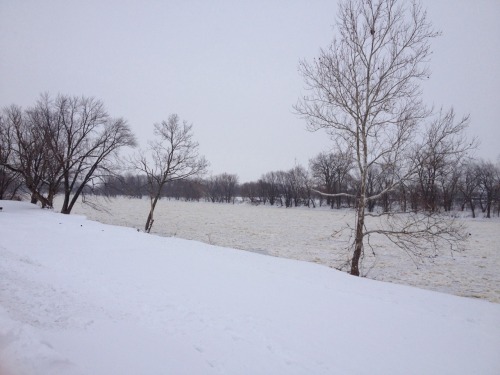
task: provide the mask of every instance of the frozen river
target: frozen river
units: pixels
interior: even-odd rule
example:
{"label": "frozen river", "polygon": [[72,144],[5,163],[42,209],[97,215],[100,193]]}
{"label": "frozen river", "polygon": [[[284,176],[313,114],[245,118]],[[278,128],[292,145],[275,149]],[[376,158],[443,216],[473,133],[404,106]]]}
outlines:
{"label": "frozen river", "polygon": [[[216,245],[323,264],[332,267],[337,267],[346,254],[347,236],[333,237],[332,233],[342,228],[347,223],[353,223],[353,215],[351,211],[299,208],[288,209],[268,206],[254,206],[247,204],[216,204],[205,202],[187,202],[171,200],[161,200],[156,209],[152,233],[199,241]],[[449,250],[443,250],[439,257],[425,260],[423,264],[415,264],[406,254],[389,243],[383,241],[376,243],[374,249],[378,256],[366,259],[363,271],[366,276],[372,279],[404,284],[467,297],[481,298],[500,303],[500,219],[465,219],[470,238],[464,252],[451,254]],[[73,212],[104,223],[132,227],[143,230],[148,211],[149,200],[123,198],[103,199],[92,200],[102,208],[97,210],[85,205],[77,204]]]}

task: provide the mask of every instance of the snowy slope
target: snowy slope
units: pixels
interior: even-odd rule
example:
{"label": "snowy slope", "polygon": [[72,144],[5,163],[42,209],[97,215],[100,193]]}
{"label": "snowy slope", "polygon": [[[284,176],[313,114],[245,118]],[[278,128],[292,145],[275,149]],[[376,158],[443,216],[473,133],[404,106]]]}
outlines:
{"label": "snowy slope", "polygon": [[[339,233],[347,225],[355,222],[355,211],[324,208],[284,208],[266,205],[255,206],[248,204],[217,204],[206,202],[191,202],[163,199],[158,202],[155,214],[155,221],[152,232],[160,235],[199,241],[214,245],[252,251],[292,259],[309,261],[336,268],[343,264],[349,256],[348,245],[352,239],[349,229]],[[485,219],[481,218],[466,218],[462,221],[470,234],[462,252],[450,252],[449,248],[443,248],[437,258],[427,259],[413,259],[383,236],[372,236],[370,241],[377,256],[372,256],[371,251],[366,251],[361,267],[361,272],[371,279],[396,283],[467,297],[486,299],[500,304],[500,218]],[[108,198],[92,196],[85,199],[93,204],[76,204],[73,212],[103,223],[138,228],[143,228],[149,208],[149,200],[122,197]],[[368,229],[379,227],[378,218],[367,218]]]}
{"label": "snowy slope", "polygon": [[129,228],[108,226],[77,216],[67,216],[41,210],[29,204],[2,201],[3,210],[0,214],[0,374],[18,375],[35,374],[417,374],[500,374],[500,305],[407,287],[351,277],[320,265],[266,256],[184,240],[148,235]]}

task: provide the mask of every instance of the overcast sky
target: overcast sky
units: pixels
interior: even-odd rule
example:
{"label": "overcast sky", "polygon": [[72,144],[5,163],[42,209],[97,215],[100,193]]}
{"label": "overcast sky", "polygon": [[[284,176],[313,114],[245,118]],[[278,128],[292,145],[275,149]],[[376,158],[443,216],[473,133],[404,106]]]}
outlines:
{"label": "overcast sky", "polygon": [[[225,172],[238,174],[241,182],[255,180],[267,171],[292,168],[296,163],[307,166],[308,160],[332,145],[323,132],[310,133],[305,130],[305,122],[295,115],[292,107],[303,93],[303,80],[296,70],[300,59],[310,60],[333,39],[332,26],[335,22],[337,5],[333,0],[244,1],[230,0],[211,1],[37,0],[0,0],[0,107],[16,104],[26,107],[34,104],[41,92],[91,96],[102,99],[111,115],[127,119],[142,145],[152,136],[153,125],[174,113],[191,123],[201,151],[209,161],[214,174]],[[459,115],[471,113],[469,135],[478,137],[481,143],[477,156],[494,160],[500,155],[500,122],[497,115],[500,105],[500,0],[424,0],[430,20],[444,34],[432,43],[431,79],[423,85],[426,102],[438,106],[453,106]]]}

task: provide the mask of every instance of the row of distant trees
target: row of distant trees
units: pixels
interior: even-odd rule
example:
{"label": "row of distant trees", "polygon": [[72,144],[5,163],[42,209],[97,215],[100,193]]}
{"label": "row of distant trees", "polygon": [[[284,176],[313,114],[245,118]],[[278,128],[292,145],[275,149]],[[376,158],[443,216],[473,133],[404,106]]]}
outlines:
{"label": "row of distant trees", "polygon": [[[216,203],[234,203],[238,198],[253,204],[273,205],[287,207],[308,206],[306,207],[327,206],[335,209],[355,207],[357,201],[350,196],[356,195],[359,188],[359,181],[354,172],[353,159],[343,152],[331,153],[323,152],[310,160],[309,167],[297,166],[287,171],[274,171],[263,174],[259,180],[240,184],[237,174],[224,173],[206,178],[197,178],[170,182],[164,186],[161,196],[178,200],[204,200]],[[395,210],[432,212],[443,211],[469,210],[474,218],[479,211],[489,218],[492,214],[500,215],[500,164],[482,160],[469,159],[461,163],[422,163],[416,172],[414,178],[386,193],[382,193],[392,180],[391,169],[378,167],[369,172],[368,189],[373,196],[381,193],[379,198],[369,202],[368,211],[390,212]],[[140,198],[148,195],[146,176],[129,173],[122,176],[113,176],[108,178],[92,191],[96,194],[114,196],[119,195]],[[346,191],[349,195],[336,195]]]}

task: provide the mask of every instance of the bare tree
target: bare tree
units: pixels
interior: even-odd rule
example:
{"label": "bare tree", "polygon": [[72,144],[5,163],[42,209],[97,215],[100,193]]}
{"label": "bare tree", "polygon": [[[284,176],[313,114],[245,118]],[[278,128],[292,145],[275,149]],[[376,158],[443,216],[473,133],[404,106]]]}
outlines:
{"label": "bare tree", "polygon": [[319,154],[314,158],[310,160],[310,167],[312,174],[320,188],[320,192],[328,194],[327,202],[333,209],[336,202],[336,208],[340,208],[342,203],[342,196],[332,197],[329,195],[340,193],[347,190],[346,187],[346,182],[348,174],[353,167],[353,159],[351,154],[346,151],[338,151],[334,153],[327,153],[323,152]]}
{"label": "bare tree", "polygon": [[115,157],[119,149],[125,146],[135,146],[135,139],[124,119],[112,119],[106,111],[102,102],[93,98],[75,97],[60,95],[53,101],[47,93],[40,97],[35,106],[24,111],[15,105],[5,110],[8,133],[11,140],[11,153],[3,165],[22,176],[26,187],[30,190],[32,203],[41,202],[43,207],[52,207],[54,197],[62,186],[64,196],[61,213],[69,214],[85,188],[106,175],[110,175],[117,165]]}
{"label": "bare tree", "polygon": [[247,182],[242,184],[240,188],[241,194],[244,199],[248,199],[249,202],[253,204],[257,204],[261,203],[261,198],[259,192],[259,183],[257,182]]}
{"label": "bare tree", "polygon": [[441,201],[446,211],[451,210],[452,198],[457,188],[459,175],[458,170],[460,164],[464,162],[468,151],[477,146],[475,140],[469,141],[465,136],[464,132],[468,125],[470,119],[466,115],[456,123],[455,118],[455,112],[451,109],[445,112],[440,111],[438,116],[431,122],[424,136],[423,144],[415,148],[414,158],[416,165],[421,202],[424,210],[433,212],[439,210]]}
{"label": "bare tree", "polygon": [[9,123],[5,120],[4,116],[0,113],[0,200],[5,199],[13,199],[20,190],[23,185],[20,173],[7,167],[9,165],[9,161],[13,152],[13,147],[12,130]]}
{"label": "bare tree", "polygon": [[293,203],[293,199],[294,191],[293,185],[290,181],[290,175],[286,172],[281,170],[275,172],[277,185],[277,193],[278,193],[277,197],[279,200],[281,206],[285,205],[287,208],[291,207]]}
{"label": "bare tree", "polygon": [[309,206],[312,199],[311,194],[311,185],[309,173],[303,166],[298,165],[286,172],[286,183],[291,194],[293,206],[297,207],[303,204],[304,205]]}
{"label": "bare tree", "polygon": [[6,143],[10,149],[1,162],[4,167],[21,177],[25,185],[31,194],[31,203],[41,202],[42,207],[53,207],[53,198],[59,186],[60,179],[56,177],[60,169],[56,160],[48,153],[45,136],[43,129],[36,121],[35,110],[31,109],[24,111],[18,106],[13,105],[4,109],[3,134]]}
{"label": "bare tree", "polygon": [[482,160],[478,163],[477,170],[477,174],[480,191],[481,191],[480,202],[483,212],[486,212],[486,218],[491,218],[491,209],[493,204],[495,200],[499,198],[500,192],[500,169],[491,162],[487,162]]}
{"label": "bare tree", "polygon": [[167,182],[182,180],[205,173],[208,163],[205,158],[200,156],[198,152],[199,144],[193,140],[192,126],[185,121],[181,123],[177,114],[173,114],[169,116],[168,120],[154,125],[154,133],[159,139],[149,142],[149,146],[147,150],[134,158],[132,161],[133,167],[147,176],[147,188],[150,200],[150,209],[145,226],[145,231],[149,233],[154,222],[154,211]]}
{"label": "bare tree", "polygon": [[[437,245],[436,240],[440,239],[451,244],[460,236],[457,231],[447,230],[447,226],[437,225],[427,216],[423,217],[415,216],[411,221],[414,226],[392,219],[390,227],[369,230],[365,219],[369,202],[396,188],[414,172],[414,163],[405,153],[415,141],[421,121],[428,116],[429,112],[422,103],[419,81],[430,77],[426,64],[430,56],[430,41],[439,34],[433,30],[421,5],[416,2],[408,2],[397,0],[346,0],[340,2],[336,26],[337,35],[329,47],[320,51],[319,57],[310,63],[302,61],[300,69],[310,94],[301,99],[295,107],[296,111],[307,120],[309,130],[314,131],[325,129],[335,142],[345,149],[353,150],[355,162],[355,172],[359,180],[359,186],[356,194],[345,192],[334,195],[355,198],[357,203],[350,267],[350,274],[360,275],[360,262],[368,236],[374,234],[384,235],[404,249],[410,249],[401,238],[407,238],[411,241],[422,240]],[[395,165],[398,172],[393,181],[387,188],[371,196],[368,191],[369,170],[381,165]]]}
{"label": "bare tree", "polygon": [[56,160],[61,169],[60,175],[64,197],[61,212],[68,215],[85,188],[106,176],[113,174],[113,170],[117,168],[117,154],[120,149],[127,146],[135,147],[136,141],[126,121],[121,118],[112,118],[107,112],[102,101],[91,98],[59,95],[53,102],[48,96],[42,96],[36,107],[38,114],[40,126],[44,129],[45,142],[51,158]]}
{"label": "bare tree", "polygon": [[222,201],[222,195],[221,190],[218,184],[217,178],[215,176],[211,176],[204,181],[204,186],[205,196],[207,200],[213,203]]}
{"label": "bare tree", "polygon": [[30,131],[39,139],[40,145],[38,149],[38,155],[43,161],[43,182],[44,180],[43,192],[39,189],[39,198],[42,203],[42,207],[53,207],[53,201],[55,196],[59,191],[63,178],[62,169],[63,171],[63,165],[57,156],[56,152],[51,146],[54,135],[53,130],[53,124],[58,120],[54,115],[54,111],[51,107],[51,100],[48,94],[43,94],[37,102],[35,106],[26,110],[25,113]]}
{"label": "bare tree", "polygon": [[264,203],[268,201],[272,207],[275,204],[277,199],[279,199],[280,191],[278,180],[277,172],[268,172],[263,175],[259,181],[259,184],[261,188],[261,193]]}
{"label": "bare tree", "polygon": [[238,186],[238,176],[234,174],[223,173],[218,175],[210,177],[207,182],[207,192],[212,202],[216,202],[223,203],[221,202],[230,203],[234,201],[236,194],[236,190]]}
{"label": "bare tree", "polygon": [[221,183],[223,190],[224,194],[224,201],[227,203],[234,203],[238,186],[239,177],[235,174],[222,173],[221,178]]}
{"label": "bare tree", "polygon": [[460,176],[459,185],[459,189],[462,195],[463,202],[462,205],[462,211],[467,204],[471,210],[472,216],[474,218],[476,217],[475,210],[476,205],[476,201],[478,197],[478,190],[480,185],[478,172],[478,166],[474,163],[470,162],[461,167],[463,170]]}
{"label": "bare tree", "polygon": [[397,200],[396,198],[400,190],[401,184],[395,188],[393,187],[394,183],[397,179],[398,173],[397,166],[393,164],[389,163],[390,164],[380,164],[378,173],[376,181],[377,187],[377,191],[383,192],[378,200],[379,205],[381,206],[382,212],[388,213],[392,211],[392,204]]}

